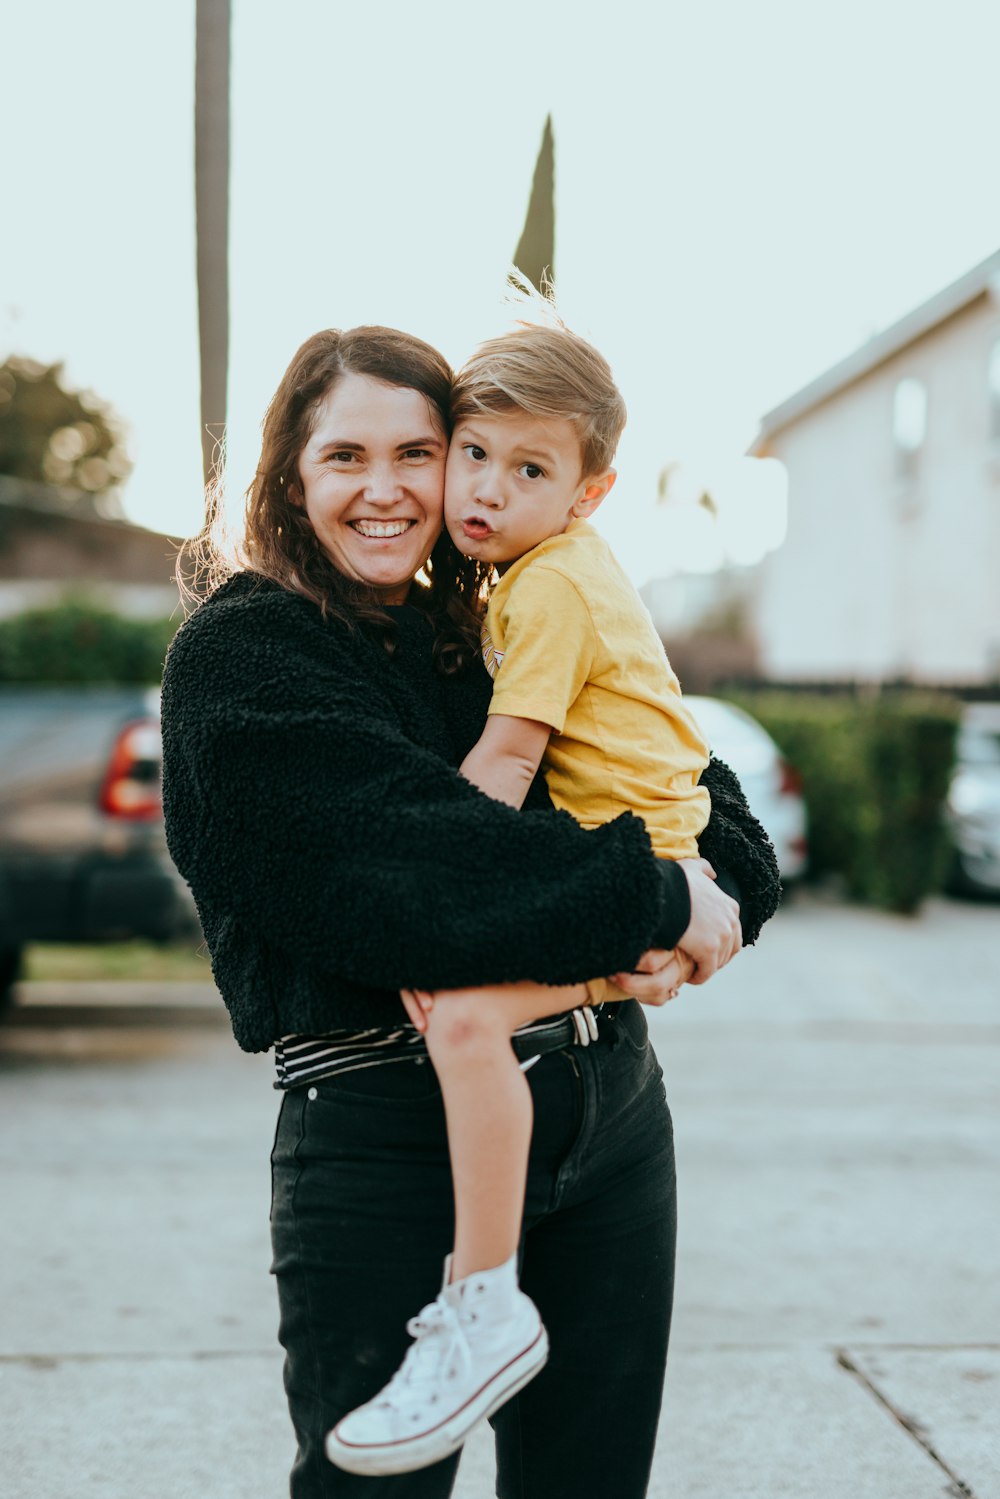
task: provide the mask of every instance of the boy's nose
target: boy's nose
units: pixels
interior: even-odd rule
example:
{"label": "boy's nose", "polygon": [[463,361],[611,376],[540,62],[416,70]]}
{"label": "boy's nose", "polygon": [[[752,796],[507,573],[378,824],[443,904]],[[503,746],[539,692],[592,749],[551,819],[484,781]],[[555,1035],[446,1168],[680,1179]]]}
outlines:
{"label": "boy's nose", "polygon": [[491,509],[498,509],[502,507],[503,501],[501,490],[494,482],[482,481],[476,488],[476,500],[485,507]]}

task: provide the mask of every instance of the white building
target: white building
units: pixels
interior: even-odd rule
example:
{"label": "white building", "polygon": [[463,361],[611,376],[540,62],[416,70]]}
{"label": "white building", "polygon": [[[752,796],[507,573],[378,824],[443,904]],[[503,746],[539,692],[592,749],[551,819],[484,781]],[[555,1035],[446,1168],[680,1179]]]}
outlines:
{"label": "white building", "polygon": [[905,679],[935,683],[975,683],[1000,680],[1000,251],[764,416],[752,453],[781,459],[789,473],[788,539],[759,568],[752,609],[765,674],[778,680]]}

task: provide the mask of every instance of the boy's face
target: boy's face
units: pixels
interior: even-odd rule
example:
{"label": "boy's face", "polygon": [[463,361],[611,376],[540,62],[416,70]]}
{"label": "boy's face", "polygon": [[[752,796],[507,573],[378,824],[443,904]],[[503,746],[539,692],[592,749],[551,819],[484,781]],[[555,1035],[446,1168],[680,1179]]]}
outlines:
{"label": "boy's face", "polygon": [[494,415],[474,415],[460,421],[453,431],[446,468],[445,522],[458,550],[502,570],[544,540],[565,531],[573,517],[591,514],[612,484],[615,471],[591,480],[581,475],[581,445],[573,424],[565,418],[538,418],[519,411]]}

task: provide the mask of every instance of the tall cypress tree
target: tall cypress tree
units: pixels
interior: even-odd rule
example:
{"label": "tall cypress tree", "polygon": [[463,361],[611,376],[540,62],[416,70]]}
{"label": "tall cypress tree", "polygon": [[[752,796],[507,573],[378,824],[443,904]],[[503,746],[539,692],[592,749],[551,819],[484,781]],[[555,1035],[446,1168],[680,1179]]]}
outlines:
{"label": "tall cypress tree", "polygon": [[540,148],[535,167],[529,203],[523,231],[514,256],[515,265],[539,291],[543,291],[543,273],[549,283],[554,282],[555,248],[554,151],[554,139],[551,115],[547,115]]}
{"label": "tall cypress tree", "polygon": [[195,147],[196,237],[201,403],[200,407],[203,466],[206,485],[211,475],[216,445],[224,433],[227,405],[229,319],[228,254],[230,109],[230,0],[196,0]]}

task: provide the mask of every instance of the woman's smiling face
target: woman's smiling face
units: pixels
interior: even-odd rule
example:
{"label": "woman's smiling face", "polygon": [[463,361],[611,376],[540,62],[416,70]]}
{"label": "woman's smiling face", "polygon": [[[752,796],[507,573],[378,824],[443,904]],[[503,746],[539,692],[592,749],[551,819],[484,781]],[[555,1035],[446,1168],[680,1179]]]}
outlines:
{"label": "woman's smiling face", "polygon": [[426,561],[442,529],[444,479],[448,440],[439,413],[421,392],[351,373],[343,374],[320,404],[310,437],[298,461],[299,484],[297,496],[327,557],[342,574],[376,589],[385,604],[404,603],[412,579]]}

